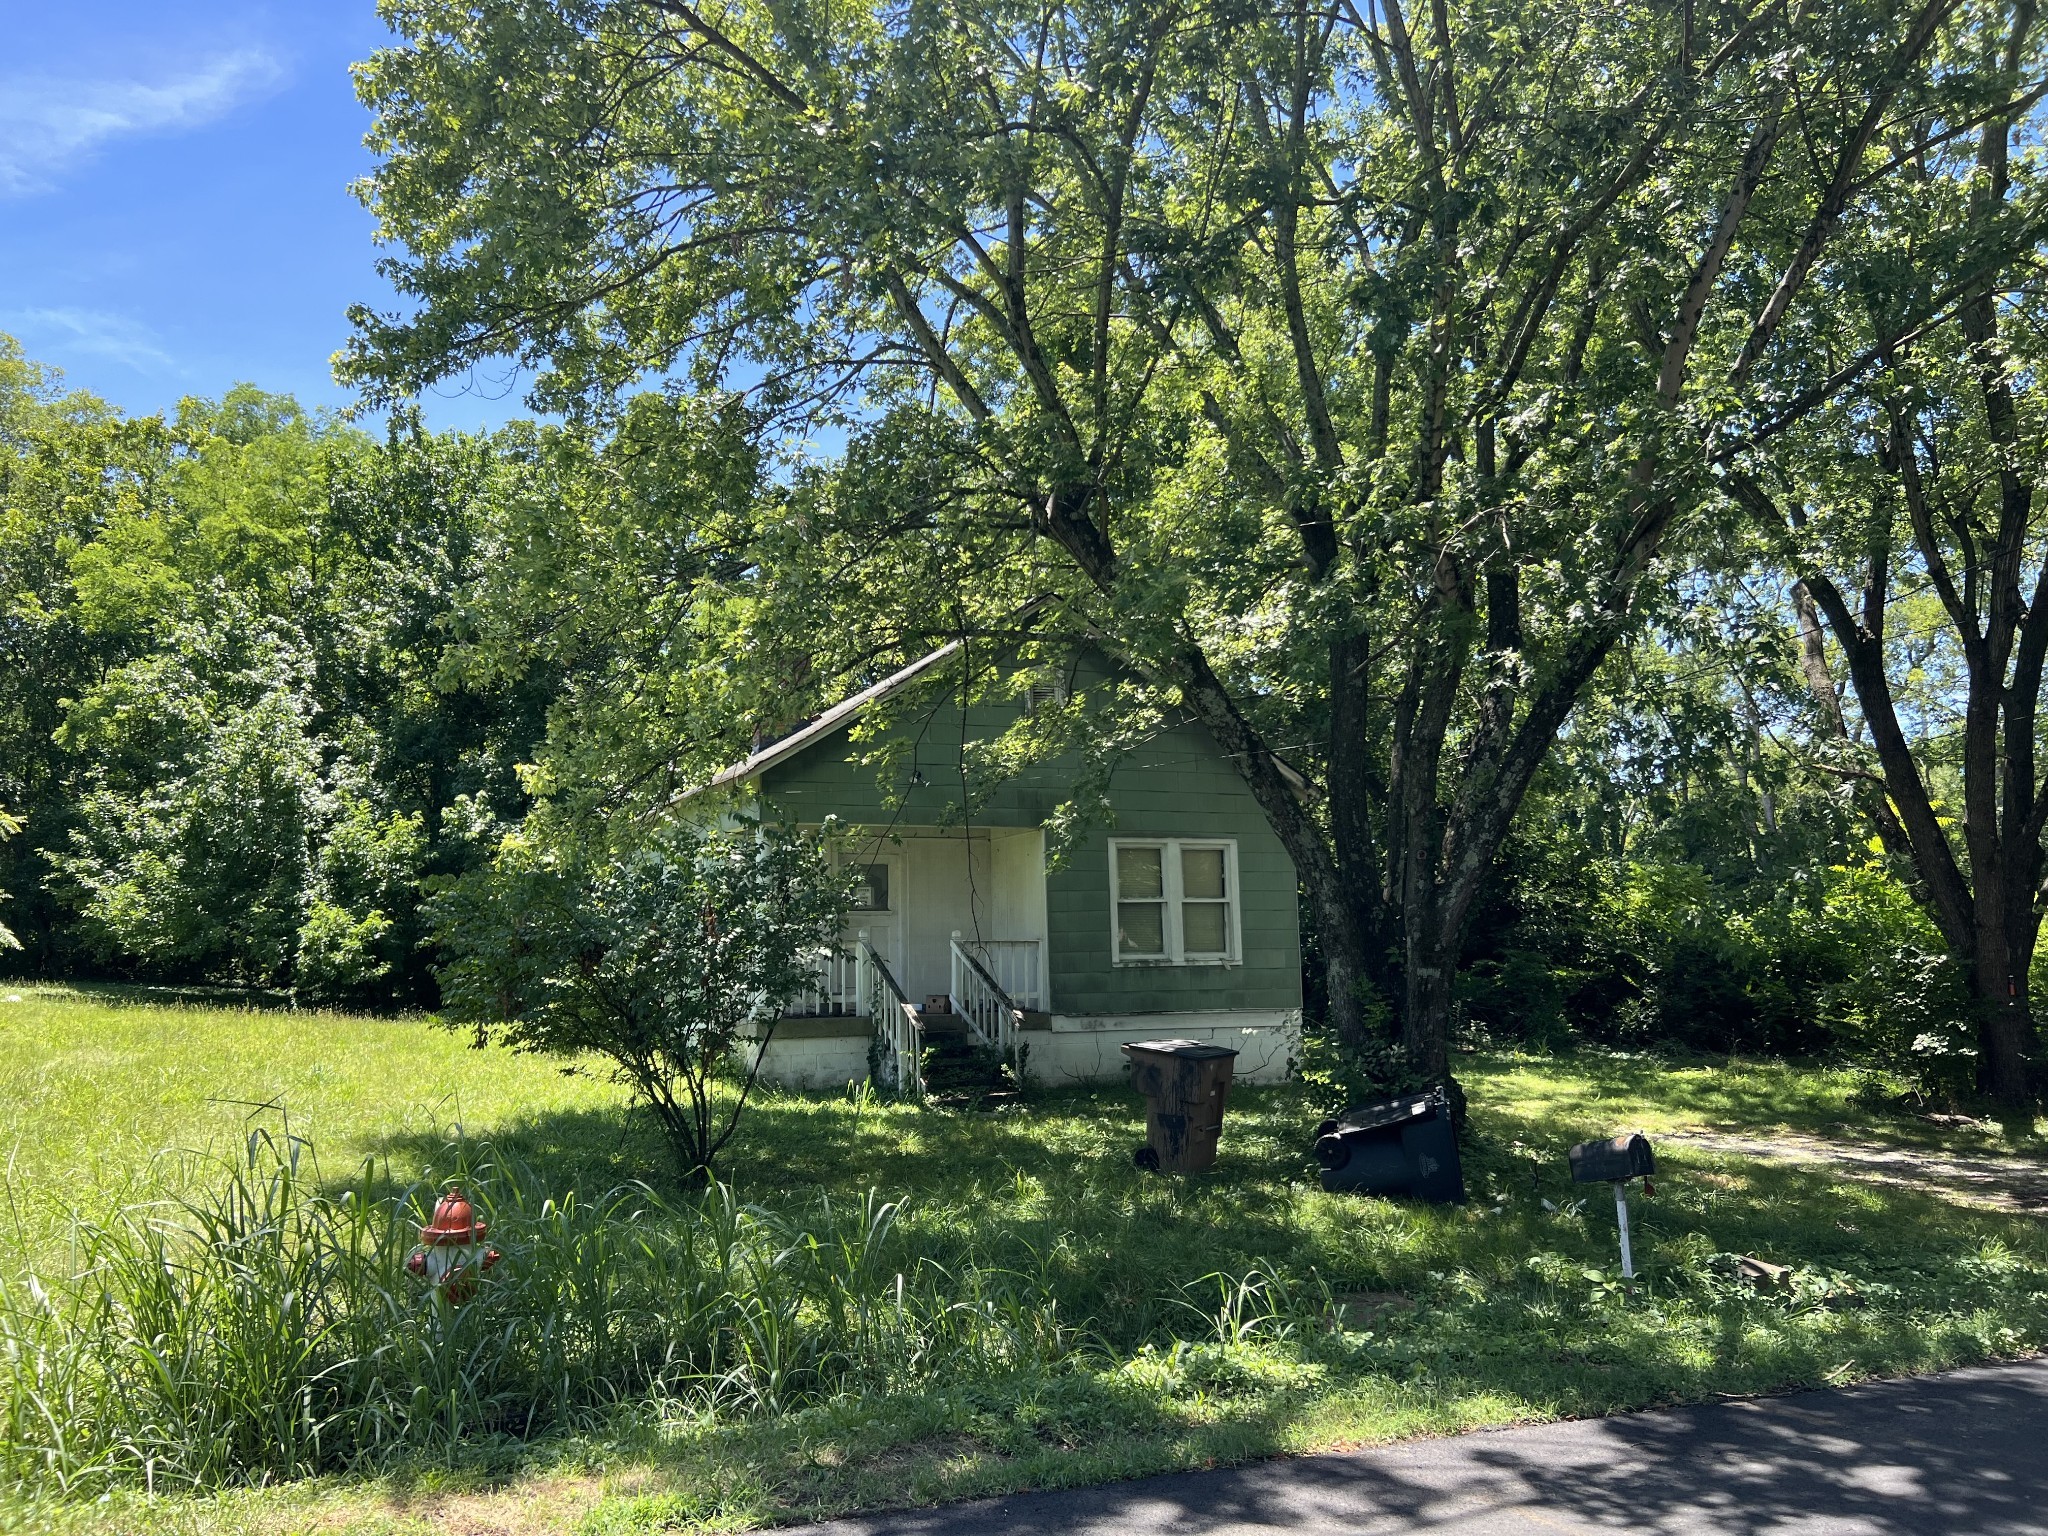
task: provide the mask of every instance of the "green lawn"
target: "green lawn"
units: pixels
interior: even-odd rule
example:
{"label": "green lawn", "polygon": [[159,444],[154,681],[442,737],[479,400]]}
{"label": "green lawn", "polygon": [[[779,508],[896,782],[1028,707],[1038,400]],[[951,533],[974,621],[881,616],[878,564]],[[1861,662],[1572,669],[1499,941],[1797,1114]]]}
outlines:
{"label": "green lawn", "polygon": [[206,1174],[187,1154],[233,1147],[253,1124],[275,1124],[278,1110],[340,1171],[359,1157],[386,1150],[437,1146],[457,1127],[498,1132],[516,1123],[567,1125],[580,1115],[612,1116],[624,1101],[608,1083],[506,1052],[468,1050],[460,1038],[415,1019],[375,1019],[332,1014],[136,1004],[137,992],[96,988],[85,991],[0,983],[0,1158],[7,1174],[12,1230],[0,1236],[16,1256],[46,1262],[63,1236],[66,1212],[143,1196]]}
{"label": "green lawn", "polygon": [[[1468,1208],[1443,1210],[1325,1195],[1315,1184],[1305,1131],[1315,1118],[1290,1089],[1238,1092],[1216,1171],[1188,1181],[1139,1174],[1127,1153],[1142,1132],[1136,1097],[1114,1088],[1052,1095],[1000,1116],[924,1112],[841,1097],[770,1096],[752,1113],[725,1171],[741,1199],[812,1222],[823,1198],[843,1213],[871,1189],[906,1202],[887,1259],[979,1297],[1028,1297],[1044,1346],[967,1367],[907,1361],[887,1389],[847,1387],[772,1412],[688,1402],[630,1403],[529,1443],[486,1434],[433,1457],[390,1458],[370,1473],[189,1498],[119,1492],[89,1506],[21,1500],[0,1519],[92,1531],[370,1532],[462,1528],[600,1533],[757,1525],[858,1508],[1108,1478],[1281,1452],[1914,1370],[2027,1352],[2048,1342],[2048,1226],[1919,1192],[1854,1183],[1817,1168],[1668,1152],[1656,1196],[1637,1209],[1644,1287],[1632,1298],[1616,1283],[1611,1205],[1577,1197],[1562,1173],[1568,1143],[1621,1128],[1831,1131],[1914,1144],[1945,1133],[1911,1119],[1874,1121],[1856,1106],[1850,1076],[1763,1064],[1690,1065],[1591,1055],[1560,1060],[1478,1055],[1460,1063],[1474,1109]],[[538,1059],[475,1051],[423,1022],[148,1005],[117,994],[0,987],[0,1128],[12,1222],[2,1269],[52,1272],[69,1258],[67,1212],[92,1213],[219,1177],[218,1165],[179,1150],[227,1152],[281,1115],[315,1144],[329,1185],[359,1184],[365,1157],[381,1187],[465,1163],[525,1167],[525,1202],[662,1176],[661,1151],[607,1083]],[[1757,1297],[1732,1283],[1717,1256],[1741,1252],[1793,1265],[1801,1280],[1790,1295]],[[2032,1126],[1966,1132],[1970,1149],[2037,1150]]]}

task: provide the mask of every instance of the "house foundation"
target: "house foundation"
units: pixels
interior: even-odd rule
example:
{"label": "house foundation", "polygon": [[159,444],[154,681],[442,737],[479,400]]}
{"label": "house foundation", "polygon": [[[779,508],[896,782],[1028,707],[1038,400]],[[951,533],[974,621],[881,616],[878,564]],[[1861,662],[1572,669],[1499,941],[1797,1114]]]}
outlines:
{"label": "house foundation", "polygon": [[[1227,1047],[1238,1052],[1236,1081],[1249,1084],[1276,1084],[1290,1080],[1301,1056],[1301,1017],[1298,1009],[1199,1011],[1100,1016],[1035,1015],[1017,1034],[1027,1083],[1046,1088],[1122,1082],[1127,1072],[1121,1046],[1149,1039],[1174,1038]],[[846,1016],[781,1019],[768,1039],[760,1064],[760,1081],[796,1091],[835,1092],[870,1078],[872,1028],[867,1018]]]}

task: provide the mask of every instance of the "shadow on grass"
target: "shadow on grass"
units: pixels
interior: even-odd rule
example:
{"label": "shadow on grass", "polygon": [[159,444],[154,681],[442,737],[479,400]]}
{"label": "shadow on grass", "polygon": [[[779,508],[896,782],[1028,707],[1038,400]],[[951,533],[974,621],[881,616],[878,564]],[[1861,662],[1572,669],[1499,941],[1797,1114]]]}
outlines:
{"label": "shadow on grass", "polygon": [[[1145,1138],[1140,1100],[1125,1089],[1068,1089],[994,1112],[931,1110],[835,1095],[763,1094],[754,1099],[718,1160],[718,1175],[750,1198],[776,1199],[819,1193],[843,1196],[878,1187],[886,1191],[960,1192],[992,1179],[1096,1174],[1133,1187],[1179,1190],[1305,1176],[1313,1165],[1305,1139],[1314,1119],[1291,1090],[1254,1090],[1235,1099],[1223,1154],[1212,1173],[1182,1179],[1140,1175],[1130,1154]],[[650,1115],[636,1108],[557,1111],[499,1124],[477,1143],[538,1173],[550,1189],[574,1189],[587,1196],[632,1180],[679,1190],[676,1166]],[[360,1144],[362,1151],[391,1160],[397,1175],[442,1164],[458,1133],[452,1127],[402,1130]]]}
{"label": "shadow on grass", "polygon": [[[1013,1374],[778,1420],[705,1427],[644,1451],[662,1488],[620,1514],[622,1530],[676,1520],[761,1523],[1105,1481],[1341,1444],[1435,1434],[1532,1418],[1583,1417],[1956,1365],[2038,1344],[2048,1323],[2043,1254],[1995,1276],[1937,1258],[1977,1224],[1971,1219],[1910,1255],[1918,1285],[1843,1307],[1706,1291],[1666,1274],[1633,1300],[1529,1274],[1526,1256],[1566,1249],[1582,1263],[1603,1234],[1573,1240],[1570,1220],[1507,1216],[1469,1224],[1459,1254],[1468,1267],[1419,1276],[1419,1307],[1366,1334],[1301,1330],[1287,1338],[1204,1355],[1178,1379],[1144,1355],[1130,1367]],[[1449,1489],[1475,1488],[1494,1475],[1523,1478],[1522,1495],[1623,1523],[1645,1495],[1714,1507],[1717,1485],[1741,1497],[1706,1528],[1762,1531],[1811,1494],[1794,1488],[1820,1462],[1852,1485],[1835,1507],[1848,1516],[1879,1506],[1885,1488],[1856,1489],[1858,1467],[1914,1465],[1912,1457],[1868,1456],[1811,1414],[1807,1423],[1750,1437],[1727,1419],[1629,1421],[1593,1447],[1487,1461],[1495,1440],[1469,1443],[1470,1463]],[[962,1535],[987,1530],[1122,1528],[1177,1500],[1172,1483],[1090,1494],[1083,1503],[1025,1503],[995,1519],[983,1510],[891,1518],[890,1529]],[[1818,1219],[1836,1211],[1835,1193],[1808,1175],[1775,1171],[1753,1201]],[[1937,1488],[1945,1451],[1926,1467],[1943,1504],[1900,1507],[1886,1530],[1993,1528],[1925,1520],[1930,1509],[2011,1509],[1996,1493],[1979,1502]],[[1205,1478],[1171,1524],[1198,1531],[1230,1523],[1233,1483]],[[1355,1467],[1332,1478],[1382,1477],[1366,1491],[1397,1513],[1429,1496],[1421,1481],[1404,1496],[1399,1475]],[[1719,1242],[1758,1236],[1753,1210],[1725,1199],[1707,1221]],[[1262,1502],[1282,1489],[1334,1490],[1296,1462],[1243,1490]],[[1700,1227],[1700,1213],[1665,1209],[1649,1223],[1654,1243]],[[1335,1509],[1266,1507],[1272,1526],[1333,1524]],[[1953,1214],[1911,1197],[1893,1200],[1889,1214],[1906,1222]],[[1929,1418],[1890,1427],[1871,1447],[1929,1433]],[[2039,1406],[2037,1397],[1992,1404],[1994,1416]],[[1181,1332],[1202,1343],[1200,1320],[1183,1316]],[[1505,1233],[1504,1253],[1489,1256],[1489,1237]],[[1715,1458],[1747,1451],[1732,1471]],[[734,1466],[748,1469],[744,1487],[731,1486]]]}
{"label": "shadow on grass", "polygon": [[[1419,1306],[1393,1333],[1425,1327],[1434,1348],[1500,1361],[1494,1339],[1525,1341],[1607,1299],[1618,1257],[1609,1192],[1570,1184],[1562,1148],[1588,1132],[1579,1112],[1484,1111],[1465,1159],[1471,1206],[1448,1208],[1323,1193],[1311,1172],[1303,1097],[1293,1089],[1252,1090],[1233,1099],[1221,1158],[1211,1174],[1181,1179],[1140,1172],[1128,1156],[1142,1129],[1135,1096],[1119,1088],[1066,1091],[996,1115],[934,1112],[827,1096],[769,1095],[750,1109],[720,1171],[739,1198],[801,1218],[823,1198],[844,1209],[871,1191],[903,1203],[897,1262],[1028,1273],[1047,1289],[1067,1323],[1118,1353],[1161,1338],[1198,1336],[1217,1276],[1272,1272],[1313,1291],[1399,1293]],[[1660,1389],[1689,1395],[1721,1377],[1723,1348],[1712,1341],[1729,1316],[1779,1319],[1789,1306],[1709,1284],[1715,1255],[1748,1254],[1828,1277],[1792,1333],[1822,1316],[1873,1323],[1894,1313],[2020,1310],[2033,1319],[2048,1305],[2048,1225],[1955,1203],[1938,1191],[1854,1182],[1816,1165],[1761,1162],[1675,1145],[1665,1150],[1655,1198],[1634,1202],[1637,1254],[1649,1290],[1692,1321],[1684,1353],[1706,1372],[1660,1370]],[[666,1195],[687,1197],[647,1116],[578,1110],[519,1121],[464,1149],[474,1164],[518,1163],[536,1193],[590,1198],[641,1180]],[[412,1132],[380,1144],[394,1184],[452,1166],[447,1141]],[[1529,1383],[1501,1378],[1496,1387],[1521,1393]],[[1899,1364],[1896,1339],[1878,1353]]]}
{"label": "shadow on grass", "polygon": [[[441,1181],[458,1175],[474,1177],[506,1164],[519,1171],[522,1182],[543,1195],[592,1198],[631,1183],[645,1183],[665,1193],[682,1193],[673,1165],[652,1122],[641,1114],[609,1108],[557,1110],[495,1124],[487,1133],[468,1135],[460,1126],[412,1128],[357,1142],[358,1170],[364,1157],[374,1162],[383,1181],[371,1190],[380,1196],[408,1186],[423,1177]],[[338,1170],[327,1168],[330,1184]],[[354,1186],[356,1169],[346,1180]]]}

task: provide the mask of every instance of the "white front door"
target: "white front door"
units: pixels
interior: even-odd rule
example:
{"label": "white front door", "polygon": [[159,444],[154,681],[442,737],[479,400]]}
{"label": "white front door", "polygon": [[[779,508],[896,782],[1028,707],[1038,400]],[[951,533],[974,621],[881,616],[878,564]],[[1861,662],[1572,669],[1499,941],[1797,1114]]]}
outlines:
{"label": "white front door", "polygon": [[986,837],[978,834],[971,840],[958,833],[904,838],[909,889],[901,906],[904,921],[903,964],[897,976],[910,1000],[921,1005],[929,997],[946,995],[951,985],[951,937],[956,931],[969,938],[987,936],[991,884]]}
{"label": "white front door", "polygon": [[894,851],[862,854],[857,861],[867,876],[847,920],[847,937],[851,940],[866,939],[902,986],[903,946],[904,859]]}

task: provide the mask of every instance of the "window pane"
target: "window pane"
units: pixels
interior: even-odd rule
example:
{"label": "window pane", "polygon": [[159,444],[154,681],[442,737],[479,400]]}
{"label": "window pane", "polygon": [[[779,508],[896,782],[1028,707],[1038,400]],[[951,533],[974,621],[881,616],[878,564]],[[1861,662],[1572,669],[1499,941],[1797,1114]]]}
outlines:
{"label": "window pane", "polygon": [[1183,906],[1184,949],[1190,954],[1219,955],[1228,952],[1228,905],[1222,902],[1192,903]]}
{"label": "window pane", "polygon": [[1118,894],[1121,899],[1156,898],[1163,896],[1163,874],[1162,851],[1159,847],[1126,847],[1118,848]]}
{"label": "window pane", "polygon": [[889,910],[888,866],[884,863],[859,866],[862,880],[855,888],[854,911],[885,912]]}
{"label": "window pane", "polygon": [[1226,894],[1224,883],[1225,856],[1223,849],[1182,849],[1183,894],[1189,898],[1223,898]]}
{"label": "window pane", "polygon": [[1118,908],[1119,956],[1155,956],[1164,954],[1164,904],[1156,902],[1120,902]]}

